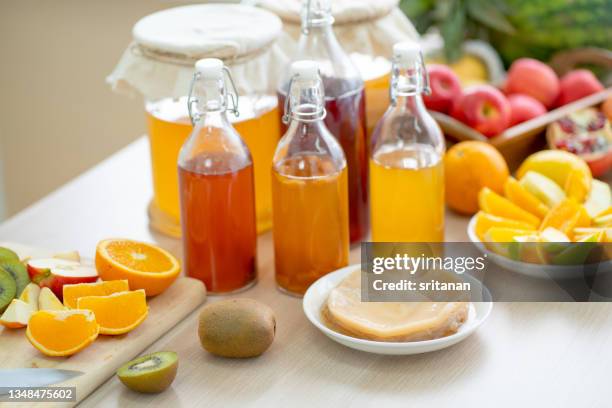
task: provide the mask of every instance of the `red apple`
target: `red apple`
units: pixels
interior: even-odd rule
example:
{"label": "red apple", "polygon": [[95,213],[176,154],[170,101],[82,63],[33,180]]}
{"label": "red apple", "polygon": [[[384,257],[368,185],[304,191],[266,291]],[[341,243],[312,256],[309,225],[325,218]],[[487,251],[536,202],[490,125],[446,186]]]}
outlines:
{"label": "red apple", "polygon": [[528,58],[522,58],[515,61],[510,67],[505,85],[505,90],[507,94],[523,94],[531,96],[548,108],[552,107],[556,101],[560,91],[560,85],[559,80],[555,72],[547,65],[537,60]]}
{"label": "red apple", "polygon": [[427,108],[435,111],[447,113],[449,112],[455,99],[461,94],[461,86],[458,78],[454,71],[445,65],[431,64],[427,68],[431,90],[431,95],[424,95],[424,101]]}
{"label": "red apple", "polygon": [[569,72],[560,79],[560,93],[558,101],[558,105],[564,105],[603,90],[603,86],[591,71],[584,69],[577,69]]}
{"label": "red apple", "polygon": [[453,116],[484,135],[490,137],[497,135],[507,128],[510,122],[511,109],[507,98],[497,89],[490,85],[477,85],[467,89],[463,95],[457,100],[457,104],[453,106]]}
{"label": "red apple", "polygon": [[78,262],[54,258],[44,258],[42,259],[35,259],[28,261],[27,266],[28,272],[32,281],[42,287],[48,287],[61,300],[63,297],[63,286],[66,284],[91,283],[98,280],[98,275],[95,268],[82,265]]}
{"label": "red apple", "polygon": [[547,111],[544,105],[537,100],[527,95],[518,94],[508,95],[508,99],[511,109],[510,126],[512,126],[534,118],[541,115],[545,114]]}

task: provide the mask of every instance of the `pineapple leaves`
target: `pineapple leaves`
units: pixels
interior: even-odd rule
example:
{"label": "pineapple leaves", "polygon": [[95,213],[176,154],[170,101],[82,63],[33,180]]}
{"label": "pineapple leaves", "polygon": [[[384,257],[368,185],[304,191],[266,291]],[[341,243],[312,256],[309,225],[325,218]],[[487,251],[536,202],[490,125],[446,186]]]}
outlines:
{"label": "pineapple leaves", "polygon": [[470,18],[494,30],[502,32],[511,35],[515,33],[515,29],[505,16],[508,11],[508,9],[503,1],[473,0],[466,0],[466,5],[467,13]]}

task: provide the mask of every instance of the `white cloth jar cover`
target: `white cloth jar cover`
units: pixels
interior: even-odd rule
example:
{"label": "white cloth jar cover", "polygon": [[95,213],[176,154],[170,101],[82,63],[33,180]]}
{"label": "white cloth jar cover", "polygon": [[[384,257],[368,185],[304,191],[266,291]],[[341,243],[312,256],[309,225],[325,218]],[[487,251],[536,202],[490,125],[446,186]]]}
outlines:
{"label": "white cloth jar cover", "polygon": [[178,97],[186,95],[193,75],[195,61],[207,57],[221,58],[230,69],[239,94],[274,94],[277,79],[283,66],[289,61],[276,42],[282,31],[282,22],[276,15],[262,9],[245,5],[206,4],[179,7],[165,10],[144,17],[133,27],[133,41],[126,50],[114,70],[107,78],[107,82],[117,91],[131,94],[140,93],[149,101],[167,97]]}
{"label": "white cloth jar cover", "polygon": [[[412,39],[415,40],[419,37],[417,32],[411,23],[398,7],[399,0],[330,0],[334,21],[334,31],[341,45],[348,54],[357,53],[390,59],[393,44],[398,42]],[[258,5],[276,14],[283,20],[285,36],[279,42],[287,55],[291,55],[295,50],[300,34],[300,21],[302,6],[302,0],[259,0]]]}

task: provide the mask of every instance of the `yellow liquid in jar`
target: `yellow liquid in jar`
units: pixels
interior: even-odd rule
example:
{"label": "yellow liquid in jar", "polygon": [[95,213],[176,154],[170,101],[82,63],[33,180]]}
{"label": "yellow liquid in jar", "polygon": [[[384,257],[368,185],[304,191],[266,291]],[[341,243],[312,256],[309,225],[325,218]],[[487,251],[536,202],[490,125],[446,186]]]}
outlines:
{"label": "yellow liquid in jar", "polygon": [[382,148],[370,161],[371,216],[372,230],[372,240],[379,242],[442,242],[444,238],[444,175],[442,158],[428,145],[414,145],[409,147],[389,150]]}
{"label": "yellow liquid in jar", "polygon": [[[186,111],[186,98],[173,99],[167,98],[159,101],[147,103],[146,107],[151,153],[154,195],[152,204],[149,211],[151,224],[155,229],[169,235],[177,237],[181,236],[177,164],[179,150],[193,129]],[[236,118],[233,114],[228,113],[228,117],[249,148],[253,159],[254,168],[257,232],[261,233],[271,228],[272,216],[271,212],[272,204],[271,199],[270,168],[277,143],[280,137],[280,127],[278,120],[277,102],[275,96],[265,96],[257,98],[241,96],[239,100],[240,117]]]}
{"label": "yellow liquid in jar", "polygon": [[328,159],[322,159],[313,155],[305,155],[291,158],[276,166],[272,171],[275,262],[276,280],[279,287],[291,293],[302,295],[311,284],[322,276],[348,264],[349,245],[348,195],[347,170],[345,166],[340,172],[331,170],[333,166]]}
{"label": "yellow liquid in jar", "polygon": [[359,71],[364,81],[365,94],[366,98],[366,117],[368,144],[369,145],[370,138],[378,122],[390,104],[389,92],[391,73],[391,65],[389,61],[381,57],[374,58],[363,54],[354,53],[350,56]]}

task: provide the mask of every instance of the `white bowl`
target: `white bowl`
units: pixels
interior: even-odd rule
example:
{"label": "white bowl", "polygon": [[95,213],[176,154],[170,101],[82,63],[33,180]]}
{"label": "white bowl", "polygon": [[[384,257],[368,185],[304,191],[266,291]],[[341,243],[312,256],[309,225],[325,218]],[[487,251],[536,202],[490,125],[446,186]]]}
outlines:
{"label": "white bowl", "polygon": [[[487,258],[499,266],[507,270],[529,277],[543,279],[549,279],[553,278],[560,279],[575,279],[584,277],[584,270],[581,266],[563,265],[547,265],[516,261],[490,251],[478,237],[475,231],[476,215],[474,215],[469,222],[467,229],[467,233],[469,238],[482,253],[487,254]],[[606,273],[612,271],[612,261],[607,261],[598,266]]]}
{"label": "white bowl", "polygon": [[323,276],[310,286],[303,298],[303,310],[311,323],[331,339],[347,347],[367,352],[390,355],[407,355],[424,353],[439,350],[453,345],[468,337],[488,318],[493,306],[490,294],[487,289],[483,288],[485,302],[470,303],[468,317],[456,333],[442,338],[424,341],[404,342],[384,342],[361,339],[342,334],[327,327],[322,320],[321,311],[332,289],[336,287],[345,277],[356,269],[360,268],[360,264],[348,266]]}

